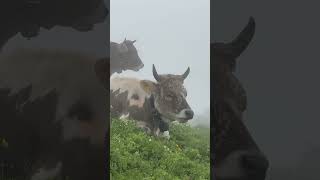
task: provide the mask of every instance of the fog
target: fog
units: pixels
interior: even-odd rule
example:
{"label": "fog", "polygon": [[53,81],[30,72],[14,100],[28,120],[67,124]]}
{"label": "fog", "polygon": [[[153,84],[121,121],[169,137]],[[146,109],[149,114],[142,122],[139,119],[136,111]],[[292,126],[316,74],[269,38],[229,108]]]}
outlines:
{"label": "fog", "polygon": [[120,75],[125,76],[129,76],[153,80],[152,71],[152,65],[154,63],[159,74],[183,74],[189,65],[191,70],[189,75],[185,81],[185,86],[188,92],[187,99],[191,107],[195,112],[195,116],[208,112],[210,105],[210,63],[209,59],[210,55],[209,49],[210,35],[210,11],[209,0],[200,0],[196,1],[186,0],[177,0],[173,1],[167,0],[160,1],[138,0],[111,0],[111,32],[110,37],[111,41],[120,43],[126,38],[130,40],[138,40],[135,44],[139,55],[145,66],[138,72],[127,71]]}

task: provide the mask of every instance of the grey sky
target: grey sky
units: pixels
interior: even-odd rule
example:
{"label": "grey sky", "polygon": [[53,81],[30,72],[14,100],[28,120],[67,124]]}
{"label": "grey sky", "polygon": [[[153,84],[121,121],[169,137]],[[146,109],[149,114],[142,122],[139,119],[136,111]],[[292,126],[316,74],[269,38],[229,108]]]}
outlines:
{"label": "grey sky", "polygon": [[185,82],[188,93],[188,100],[190,105],[194,110],[196,114],[202,113],[210,107],[210,65],[209,59],[210,55],[209,51],[210,33],[210,9],[209,0],[174,0],[151,1],[149,0],[111,0],[111,29],[110,40],[116,42],[121,42],[126,37],[131,40],[137,39],[135,45],[141,58],[145,65],[143,69],[137,73],[128,71],[124,73],[125,75],[139,77],[153,80],[152,71],[152,63],[156,66],[158,73],[182,74],[190,65],[191,72]]}

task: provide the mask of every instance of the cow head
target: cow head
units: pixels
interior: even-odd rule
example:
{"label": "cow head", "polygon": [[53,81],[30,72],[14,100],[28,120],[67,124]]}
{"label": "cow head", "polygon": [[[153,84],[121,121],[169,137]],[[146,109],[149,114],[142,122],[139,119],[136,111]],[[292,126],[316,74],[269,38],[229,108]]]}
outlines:
{"label": "cow head", "polygon": [[183,83],[190,71],[190,68],[187,69],[186,72],[181,75],[174,75],[170,74],[160,75],[158,74],[154,65],[153,66],[153,75],[157,82],[157,83],[152,82],[147,80],[142,80],[141,85],[145,91],[150,92],[154,97],[154,105],[157,110],[161,115],[164,120],[174,121],[176,120],[179,122],[184,123],[193,118],[193,112],[188,104],[186,100],[187,92],[183,85]]}
{"label": "cow head", "polygon": [[240,83],[233,73],[236,66],[236,60],[247,47],[252,39],[255,31],[255,23],[253,18],[251,18],[248,24],[244,29],[231,43],[213,43],[211,46],[211,50],[213,61],[213,68],[214,106],[216,115],[213,119],[214,133],[214,149],[212,157],[214,157],[214,172],[217,180],[261,180],[265,179],[266,171],[268,167],[268,162],[266,158],[259,149],[251,136],[242,119],[242,112],[246,110],[247,102],[245,91]]}
{"label": "cow head", "polygon": [[118,44],[119,43],[111,43],[111,52],[110,50],[111,58],[111,73],[116,72],[120,73],[125,70],[130,70],[137,71],[141,69],[144,65],[141,60],[134,45],[135,41],[137,40],[130,41],[132,40],[127,40],[125,39],[122,43]]}

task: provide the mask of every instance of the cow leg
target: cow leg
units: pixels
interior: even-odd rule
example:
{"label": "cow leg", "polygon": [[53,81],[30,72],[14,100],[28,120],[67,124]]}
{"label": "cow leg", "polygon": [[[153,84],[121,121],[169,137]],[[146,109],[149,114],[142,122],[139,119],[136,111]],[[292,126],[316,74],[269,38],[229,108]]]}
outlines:
{"label": "cow leg", "polygon": [[31,180],[45,180],[49,179],[56,178],[58,177],[61,171],[62,166],[62,162],[58,162],[55,167],[51,168],[45,168],[45,167],[38,169],[36,173],[32,175]]}
{"label": "cow leg", "polygon": [[103,147],[101,147],[90,144],[89,140],[81,139],[75,139],[65,143],[63,157],[64,155],[63,162],[62,173],[64,177],[68,177],[71,180],[96,180],[101,179],[101,180],[105,179],[105,174],[107,173],[105,167],[106,164],[105,160],[106,152]]}
{"label": "cow leg", "polygon": [[40,180],[53,179],[61,178],[61,170],[63,166],[63,164],[61,154],[61,144],[56,143],[58,144],[46,144],[46,148],[41,148],[41,151],[38,152],[39,156],[36,157],[36,161],[33,163],[32,168],[32,172],[30,176],[30,180]]}
{"label": "cow leg", "polygon": [[137,127],[142,130],[148,134],[151,134],[152,132],[150,128],[148,127],[147,126],[146,122],[142,121],[137,121],[136,124]]}
{"label": "cow leg", "polygon": [[166,138],[169,139],[170,139],[169,130],[169,123],[166,122],[162,120],[160,120],[159,123],[159,127],[161,134],[161,136]]}

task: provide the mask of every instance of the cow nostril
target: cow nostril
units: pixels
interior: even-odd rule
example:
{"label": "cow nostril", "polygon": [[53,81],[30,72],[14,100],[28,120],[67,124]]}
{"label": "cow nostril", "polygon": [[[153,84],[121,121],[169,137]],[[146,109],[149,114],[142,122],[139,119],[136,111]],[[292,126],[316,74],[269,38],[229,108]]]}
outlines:
{"label": "cow nostril", "polygon": [[260,155],[244,155],[242,158],[243,167],[249,172],[247,173],[258,174],[265,174],[266,170],[267,170],[269,165],[268,161],[264,156]]}
{"label": "cow nostril", "polygon": [[186,116],[191,119],[192,117],[193,119],[194,114],[195,113],[191,110],[186,110],[185,113]]}

